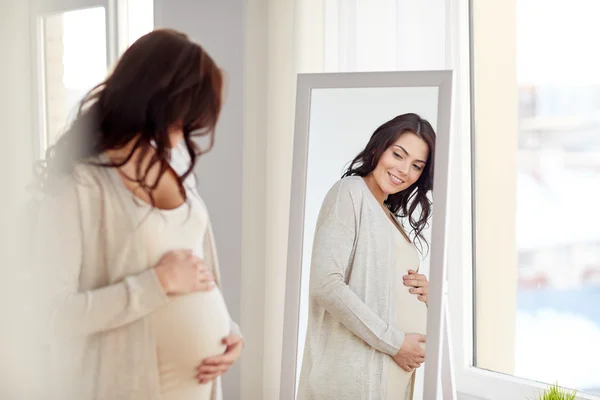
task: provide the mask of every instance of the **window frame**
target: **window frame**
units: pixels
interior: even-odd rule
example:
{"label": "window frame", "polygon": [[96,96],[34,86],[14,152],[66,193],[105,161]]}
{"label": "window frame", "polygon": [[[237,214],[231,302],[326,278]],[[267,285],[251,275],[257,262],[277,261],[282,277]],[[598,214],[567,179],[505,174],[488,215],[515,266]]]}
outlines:
{"label": "window frame", "polygon": [[[452,150],[454,156],[450,179],[450,197],[449,230],[460,233],[448,237],[448,304],[451,323],[451,340],[452,362],[457,398],[466,400],[483,399],[495,400],[535,398],[548,384],[478,368],[473,365],[475,341],[474,298],[474,220],[474,187],[475,183],[473,146],[476,136],[472,119],[473,100],[472,49],[472,0],[448,0],[447,52],[449,68],[454,69],[455,85],[454,96],[453,125],[455,142]],[[577,399],[593,400],[600,398],[594,395],[578,392]]]}
{"label": "window frame", "polygon": [[44,158],[47,147],[47,116],[45,67],[44,62],[45,58],[44,39],[44,23],[43,18],[50,15],[91,8],[103,7],[105,11],[107,64],[107,69],[116,62],[118,55],[127,47],[127,14],[128,0],[30,0],[29,5],[29,27],[31,35],[32,85],[32,91],[33,117],[32,121],[33,145],[33,160]]}
{"label": "window frame", "polygon": [[45,0],[30,0],[30,10],[32,15],[43,15],[66,12],[75,10],[98,7],[105,7],[107,10],[109,5],[114,0],[53,0],[49,1]]}

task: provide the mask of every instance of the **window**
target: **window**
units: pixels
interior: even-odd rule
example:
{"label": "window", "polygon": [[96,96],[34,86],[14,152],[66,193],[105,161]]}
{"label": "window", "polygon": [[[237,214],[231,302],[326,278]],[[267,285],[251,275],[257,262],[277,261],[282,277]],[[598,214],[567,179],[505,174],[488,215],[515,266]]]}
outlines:
{"label": "window", "polygon": [[71,1],[64,5],[59,2],[54,2],[50,6],[43,1],[32,1],[30,11],[35,31],[34,56],[37,67],[35,73],[36,90],[34,94],[37,106],[37,133],[39,140],[34,141],[37,145],[35,157],[41,157],[49,145],[55,142],[76,113],[80,100],[88,91],[105,78],[108,68],[120,53],[138,38],[153,29],[153,0],[120,0],[116,2],[109,2],[105,0],[80,0],[80,4]]}
{"label": "window", "polygon": [[[472,249],[472,267],[456,266],[450,271],[451,315],[459,320],[453,336],[457,346],[457,384],[459,392],[487,399],[530,398],[545,384],[554,383],[578,390],[585,399],[600,395],[598,364],[600,357],[600,312],[597,306],[600,296],[600,224],[600,127],[600,57],[582,44],[600,35],[600,28],[594,16],[600,14],[600,3],[593,0],[564,1],[506,0],[499,2],[472,0],[468,3],[457,1],[459,15],[453,17],[462,59],[459,72],[460,92],[471,82],[471,105],[470,116],[463,110],[460,120],[472,120],[473,244],[451,263],[465,263]],[[467,21],[470,12],[470,32],[465,32],[458,25]],[[469,58],[465,47],[470,47],[470,76],[464,60]],[[473,287],[472,297],[455,291]]]}
{"label": "window", "polygon": [[[42,93],[45,93],[45,99],[42,99],[45,110],[44,134],[42,145],[46,147],[56,141],[66,124],[76,111],[78,103],[88,90],[101,81],[105,77],[107,63],[106,22],[106,11],[104,7],[91,8],[57,13],[41,17],[42,37],[42,66],[43,82]],[[85,31],[85,35],[80,34]]]}

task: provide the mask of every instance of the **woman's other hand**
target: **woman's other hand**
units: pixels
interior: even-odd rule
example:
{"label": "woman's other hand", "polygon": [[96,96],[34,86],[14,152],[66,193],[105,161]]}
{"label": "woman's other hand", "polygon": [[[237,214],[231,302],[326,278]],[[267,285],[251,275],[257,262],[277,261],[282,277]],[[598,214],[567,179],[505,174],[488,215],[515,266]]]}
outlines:
{"label": "woman's other hand", "polygon": [[403,277],[405,287],[406,286],[411,287],[410,293],[417,295],[419,300],[427,304],[428,296],[428,281],[426,276],[422,274],[418,274],[415,270],[409,270],[407,275]]}
{"label": "woman's other hand", "polygon": [[396,364],[406,371],[411,372],[419,367],[425,361],[425,352],[421,343],[425,343],[426,337],[420,334],[406,334],[403,344],[398,352],[393,358]]}
{"label": "woman's other hand", "polygon": [[191,250],[174,250],[164,254],[155,267],[156,274],[163,288],[168,295],[177,295],[186,294],[199,291],[211,291],[215,286],[214,278],[203,260],[193,255]]}
{"label": "woman's other hand", "polygon": [[228,347],[222,355],[206,358],[196,370],[197,374],[196,377],[200,384],[204,384],[214,380],[228,371],[240,356],[243,348],[243,339],[239,336],[235,334],[232,334],[223,339],[223,343]]}

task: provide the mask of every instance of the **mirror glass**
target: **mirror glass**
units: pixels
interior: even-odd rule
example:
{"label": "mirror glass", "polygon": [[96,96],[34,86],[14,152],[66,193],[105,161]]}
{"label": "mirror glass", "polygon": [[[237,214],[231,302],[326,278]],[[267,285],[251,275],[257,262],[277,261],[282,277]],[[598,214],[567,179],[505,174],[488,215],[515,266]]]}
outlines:
{"label": "mirror glass", "polygon": [[[301,273],[296,368],[296,388],[298,388],[304,352],[309,312],[309,288],[313,242],[318,216],[324,199],[331,188],[340,178],[353,159],[365,148],[371,136],[379,126],[399,115],[414,112],[429,122],[437,134],[438,102],[439,87],[434,86],[421,87],[375,87],[353,88],[320,88],[311,90],[308,129],[308,146],[304,211]],[[428,248],[426,244],[418,254],[420,265],[419,272],[428,276],[429,271]],[[423,371],[423,366],[416,371],[415,398],[421,398]],[[422,233],[426,241],[430,243],[431,219],[428,226]],[[406,232],[410,233],[411,229],[407,222],[400,220]]]}

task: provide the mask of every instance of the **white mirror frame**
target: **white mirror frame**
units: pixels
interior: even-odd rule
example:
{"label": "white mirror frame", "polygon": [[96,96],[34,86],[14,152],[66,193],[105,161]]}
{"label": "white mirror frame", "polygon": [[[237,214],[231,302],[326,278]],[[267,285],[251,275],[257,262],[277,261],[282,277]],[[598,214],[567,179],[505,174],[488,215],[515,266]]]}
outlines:
{"label": "white mirror frame", "polygon": [[301,288],[303,241],[309,133],[311,95],[312,89],[339,88],[430,87],[438,87],[438,106],[434,185],[434,204],[432,212],[432,224],[430,262],[430,271],[427,328],[427,350],[424,377],[424,398],[429,399],[437,398],[442,356],[441,352],[442,346],[443,291],[446,274],[446,225],[447,212],[449,152],[451,139],[450,121],[451,117],[452,82],[452,70],[434,71],[376,72],[299,74],[297,82],[296,107],[288,245],[287,267],[285,295],[280,396],[280,400],[295,400],[296,386],[299,313]]}

